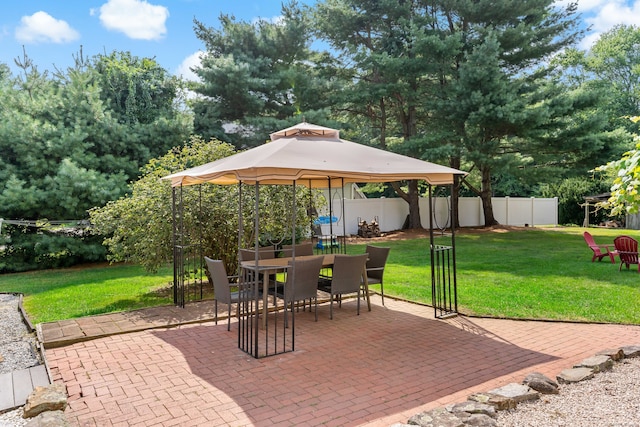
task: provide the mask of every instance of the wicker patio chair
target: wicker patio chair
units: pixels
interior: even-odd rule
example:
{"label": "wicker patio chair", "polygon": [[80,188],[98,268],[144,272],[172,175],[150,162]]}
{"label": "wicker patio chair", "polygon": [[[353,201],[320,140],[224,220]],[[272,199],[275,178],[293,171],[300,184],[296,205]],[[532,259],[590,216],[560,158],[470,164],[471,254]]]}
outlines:
{"label": "wicker patio chair", "polygon": [[288,321],[286,307],[289,305],[292,311],[296,302],[303,301],[303,310],[305,309],[306,299],[310,300],[309,306],[311,310],[311,299],[315,304],[315,321],[318,321],[317,310],[317,292],[318,280],[323,261],[322,255],[302,260],[297,259],[289,261],[290,267],[287,272],[287,277],[284,286],[284,294],[281,296],[285,303],[285,327]]}
{"label": "wicker patio chair", "polygon": [[[240,312],[239,307],[239,303],[242,296],[241,292],[247,292],[241,284],[229,280],[238,276],[228,276],[224,264],[221,260],[214,260],[208,257],[204,257],[209,273],[209,280],[213,283],[215,307],[215,322],[217,325],[218,319],[218,302],[224,303],[228,305],[228,330],[230,330],[231,305],[236,303],[236,315],[239,319]],[[238,291],[232,291],[232,287],[238,287]]]}
{"label": "wicker patio chair", "polygon": [[330,291],[331,296],[330,307],[330,318],[333,319],[333,301],[337,296],[341,304],[341,294],[357,293],[357,313],[359,316],[360,306],[360,295],[363,272],[364,272],[368,256],[368,254],[356,255],[344,255],[336,254],[334,260]]}
{"label": "wicker patio chair", "polygon": [[380,247],[367,245],[365,251],[368,255],[368,259],[366,264],[367,278],[368,284],[379,284],[380,286],[382,301],[383,306],[384,304],[384,290],[383,279],[386,262],[390,251],[390,247]]}
{"label": "wicker patio chair", "polygon": [[309,256],[314,255],[313,248],[313,243],[309,242],[310,243],[302,243],[294,245],[284,245],[280,251],[280,257],[292,257],[294,253],[295,248],[295,256]]}

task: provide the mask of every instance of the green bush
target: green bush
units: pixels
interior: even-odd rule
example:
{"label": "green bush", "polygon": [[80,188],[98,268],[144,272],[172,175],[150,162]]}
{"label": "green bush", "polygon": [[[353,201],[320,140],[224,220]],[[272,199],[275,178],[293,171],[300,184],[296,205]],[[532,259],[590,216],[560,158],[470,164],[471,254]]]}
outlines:
{"label": "green bush", "polygon": [[[586,178],[576,178],[568,178],[556,184],[545,184],[541,186],[540,197],[558,197],[559,213],[558,219],[560,224],[567,225],[582,225],[584,218],[584,207],[580,206],[585,203],[584,197],[609,192],[609,185],[602,181],[598,181]],[[590,223],[597,223],[609,219],[608,211],[600,210],[594,215],[593,211],[590,212]]]}
{"label": "green bush", "polygon": [[106,251],[99,238],[77,230],[46,230],[41,228],[14,226],[3,226],[2,235],[0,242],[0,273],[6,273],[66,267],[91,262],[104,261],[106,257]]}

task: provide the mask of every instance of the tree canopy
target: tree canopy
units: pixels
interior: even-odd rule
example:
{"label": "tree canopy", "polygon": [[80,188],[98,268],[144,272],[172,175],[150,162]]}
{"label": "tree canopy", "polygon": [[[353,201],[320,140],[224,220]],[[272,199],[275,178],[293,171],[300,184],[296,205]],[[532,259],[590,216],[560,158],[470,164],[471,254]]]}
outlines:
{"label": "tree canopy", "polygon": [[[189,100],[180,99],[185,83],[172,76],[152,58],[138,58],[128,52],[113,52],[86,59],[80,51],[72,68],[41,73],[26,54],[15,61],[21,70],[15,77],[4,63],[0,68],[0,219],[85,219],[88,209],[115,201],[110,216],[119,208],[142,214],[128,198],[139,189],[131,185],[149,159],[162,159],[172,147],[196,146],[212,137],[238,150],[264,143],[271,132],[304,120],[340,129],[347,139],[469,171],[468,177],[454,187],[454,198],[461,192],[482,196],[486,225],[495,224],[490,198],[496,195],[531,196],[570,187],[576,198],[581,189],[600,187],[577,182],[590,179],[586,172],[632,148],[637,126],[623,117],[640,115],[638,27],[620,25],[603,34],[590,51],[579,51],[574,44],[583,36],[575,3],[563,7],[552,0],[517,1],[513,0],[324,0],[307,7],[294,1],[284,4],[280,21],[243,22],[223,13],[214,29],[194,19],[194,31],[207,50],[195,71],[201,81],[191,85],[197,96]],[[412,228],[421,226],[418,199],[426,190],[415,182],[395,183],[395,192],[409,203]],[[611,168],[634,183],[634,149]],[[136,253],[132,241],[114,239],[112,248],[127,247],[119,256],[126,259]],[[280,234],[282,225],[273,220],[267,233]],[[285,200],[285,195],[272,188],[274,201]],[[380,194],[393,195],[388,188],[375,188]],[[149,164],[141,173],[153,175]],[[633,193],[625,183],[625,198]],[[283,205],[269,206],[274,213]],[[123,224],[130,219],[122,211]]]}
{"label": "tree canopy", "polygon": [[[548,157],[560,153],[584,151],[588,139],[586,134],[597,135],[601,122],[594,107],[598,101],[592,94],[574,93],[569,96],[558,83],[550,80],[551,70],[547,64],[554,55],[571,46],[582,36],[574,4],[561,9],[551,0],[519,1],[418,1],[328,0],[317,4],[315,15],[319,36],[330,43],[346,81],[338,108],[353,120],[365,119],[371,143],[406,154],[435,161],[448,160],[452,167],[473,170],[467,185],[482,197],[486,225],[495,223],[491,202],[496,176],[523,168],[546,169]],[[405,197],[410,204],[419,194],[412,192]],[[589,146],[589,151],[602,147],[602,142]]]}
{"label": "tree canopy", "polygon": [[[219,159],[236,153],[232,145],[215,140],[206,141],[193,135],[189,143],[180,148],[176,147],[164,155],[151,160],[142,169],[142,177],[130,185],[130,193],[101,207],[91,209],[90,216],[94,233],[104,236],[110,261],[129,261],[137,263],[152,271],[172,260],[173,252],[173,222],[172,192],[170,181],[160,179],[172,173]],[[225,261],[228,271],[235,271],[237,266],[239,190],[237,186],[203,185],[182,187],[178,190],[182,199],[181,215],[184,219],[184,234],[189,244],[202,245],[201,252]],[[266,245],[290,242],[292,218],[292,190],[286,186],[261,186],[259,205],[260,229],[259,243]],[[244,232],[241,247],[252,247],[255,238],[253,224],[255,200],[253,191],[249,189],[242,192]],[[305,187],[297,187],[296,226],[298,236],[303,236],[309,228],[310,220],[306,208],[310,195]]]}
{"label": "tree canopy", "polygon": [[[176,96],[177,82],[152,60],[136,58],[127,53],[114,53],[109,56],[100,55],[88,61],[79,60],[76,66],[54,76],[39,72],[30,61],[23,61],[23,75],[16,78],[4,72],[0,84],[0,150],[4,153],[0,160],[0,217],[26,219],[81,219],[87,217],[87,210],[118,198],[126,192],[128,181],[136,178],[140,167],[152,157],[184,142],[191,131],[190,121],[171,106]],[[140,74],[140,68],[149,71]]]}
{"label": "tree canopy", "polygon": [[[191,119],[173,106],[180,83],[151,59],[135,57],[128,53],[115,53],[86,59],[79,53],[74,67],[54,73],[40,72],[27,55],[15,62],[20,68],[20,74],[14,77],[3,64],[0,68],[0,218],[23,221],[40,226],[4,226],[0,238],[0,271],[19,271],[27,269],[68,266],[73,263],[104,260],[104,250],[96,238],[89,238],[76,220],[87,220],[89,209],[119,198],[128,191],[128,183],[137,178],[141,167],[151,158],[187,140],[191,130]],[[69,227],[53,230],[45,225],[51,221],[67,221]]]}
{"label": "tree canopy", "polygon": [[[640,137],[637,132],[634,136],[635,148],[624,153],[621,158],[596,168],[597,171],[605,173],[613,177],[613,184],[611,188],[611,197],[605,202],[600,203],[600,206],[611,211],[611,216],[630,214],[637,214],[640,210]],[[636,125],[640,122],[640,116],[634,116],[629,118],[631,122]]]}
{"label": "tree canopy", "polygon": [[282,20],[276,23],[262,20],[252,23],[237,21],[234,17],[222,14],[219,19],[220,29],[206,26],[198,20],[194,20],[196,36],[205,44],[206,50],[200,65],[194,70],[203,82],[194,86],[194,91],[202,96],[193,101],[195,132],[206,138],[213,137],[233,144],[240,149],[265,143],[270,133],[301,121],[303,117],[310,122],[326,124],[329,104],[328,99],[329,81],[323,71],[321,55],[310,51],[310,38],[309,21],[305,12],[294,2],[282,6]]}

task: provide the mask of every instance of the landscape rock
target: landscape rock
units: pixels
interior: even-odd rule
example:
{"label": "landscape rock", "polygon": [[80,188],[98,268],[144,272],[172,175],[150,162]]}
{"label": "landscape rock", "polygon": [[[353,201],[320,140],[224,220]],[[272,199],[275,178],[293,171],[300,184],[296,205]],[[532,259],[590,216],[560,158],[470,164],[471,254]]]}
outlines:
{"label": "landscape rock", "polygon": [[474,393],[468,397],[468,400],[482,403],[490,405],[494,407],[498,411],[512,409],[516,408],[517,403],[514,399],[507,397],[490,393]]}
{"label": "landscape rock", "polygon": [[27,399],[26,405],[24,407],[24,418],[32,418],[46,411],[64,411],[67,405],[67,400],[66,389],[64,385],[59,383],[46,386],[37,386]]}
{"label": "landscape rock", "polygon": [[463,422],[465,426],[486,427],[497,427],[498,425],[495,419],[485,414],[475,413],[471,414],[464,412],[460,412],[455,415]]}
{"label": "landscape rock", "polygon": [[606,349],[598,352],[596,355],[601,355],[608,356],[614,361],[618,361],[622,360],[625,356],[624,352],[621,348],[618,348],[614,349]]}
{"label": "landscape rock", "polygon": [[495,418],[496,414],[496,410],[494,406],[484,403],[469,400],[469,401],[449,405],[445,407],[448,411],[460,416],[458,413],[464,412],[470,414],[483,414]]}
{"label": "landscape rock", "polygon": [[69,426],[63,411],[46,411],[29,420],[25,425],[25,427],[65,427]]}
{"label": "landscape rock", "polygon": [[[607,349],[600,351],[594,356],[583,360],[577,367],[563,370],[557,377],[557,382],[538,372],[531,373],[525,377],[522,384],[513,383],[487,392],[481,392],[470,395],[467,402],[450,404],[445,407],[421,413],[410,418],[407,424],[394,424],[390,427],[406,427],[410,425],[415,425],[431,427],[464,427],[468,426],[487,427],[496,427],[505,420],[503,415],[498,415],[495,411],[504,411],[508,414],[519,414],[516,410],[518,403],[541,398],[539,393],[548,394],[559,394],[561,390],[558,383],[563,384],[575,383],[594,378],[596,372],[608,370],[614,365],[614,361],[621,361],[622,365],[635,363],[635,361],[625,361],[625,357],[640,357],[640,344],[613,349]],[[527,419],[531,417],[536,418],[531,411],[527,412],[531,405],[526,405],[524,410],[527,415],[520,416],[519,422],[507,425],[546,425]],[[627,413],[633,413],[637,405],[634,400],[631,411],[627,408],[621,409]],[[550,396],[543,399],[544,403],[549,404],[554,401],[555,397]],[[611,389],[607,387],[603,394],[610,394]],[[554,414],[562,416],[562,411],[555,410]],[[538,410],[537,414],[545,410]],[[570,392],[571,388],[566,388]]]}
{"label": "landscape rock", "polygon": [[583,360],[582,362],[574,366],[574,368],[578,368],[582,367],[589,368],[595,373],[601,372],[609,370],[613,367],[613,360],[608,356],[600,355],[596,355]]}
{"label": "landscape rock", "polygon": [[528,401],[537,400],[539,397],[539,393],[525,385],[521,384],[514,383],[510,383],[502,387],[488,391],[490,393],[506,397],[513,399],[516,403],[520,403]]}
{"label": "landscape rock", "polygon": [[622,351],[623,351],[625,357],[629,358],[636,357],[640,357],[640,345],[631,345],[633,346],[628,346],[622,347]]}
{"label": "landscape rock", "polygon": [[534,372],[527,375],[524,380],[523,384],[540,393],[545,394],[558,394],[559,392],[558,386],[557,382],[538,372]]}
{"label": "landscape rock", "polygon": [[566,384],[578,382],[590,379],[594,377],[593,369],[587,368],[582,367],[580,368],[576,368],[566,369],[562,371],[557,377],[558,383],[562,384]]}
{"label": "landscape rock", "polygon": [[413,416],[408,420],[408,424],[417,425],[423,427],[464,427],[465,423],[455,415],[444,408],[440,407],[433,410],[420,413]]}

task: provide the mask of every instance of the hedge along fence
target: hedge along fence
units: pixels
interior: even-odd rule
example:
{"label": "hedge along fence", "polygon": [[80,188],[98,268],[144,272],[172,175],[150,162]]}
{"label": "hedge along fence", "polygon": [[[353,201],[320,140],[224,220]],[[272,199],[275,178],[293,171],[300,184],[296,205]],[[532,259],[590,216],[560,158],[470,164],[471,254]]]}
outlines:
{"label": "hedge along fence", "polygon": [[0,219],[0,274],[33,270],[66,267],[89,262],[104,261],[106,257],[106,251],[102,244],[102,237],[91,235],[88,230],[89,222],[81,220],[49,221],[44,220],[38,221],[10,220]]}

